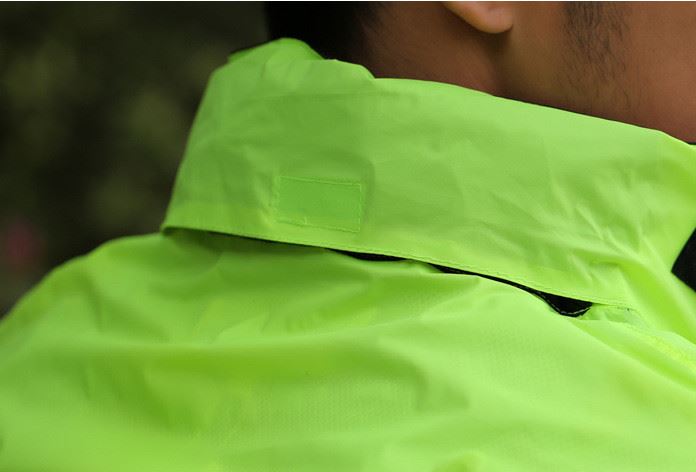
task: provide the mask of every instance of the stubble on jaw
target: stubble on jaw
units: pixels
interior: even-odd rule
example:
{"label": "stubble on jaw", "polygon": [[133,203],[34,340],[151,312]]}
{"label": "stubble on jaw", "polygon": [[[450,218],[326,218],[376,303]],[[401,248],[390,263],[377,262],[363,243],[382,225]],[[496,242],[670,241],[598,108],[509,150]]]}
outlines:
{"label": "stubble on jaw", "polygon": [[581,101],[575,107],[580,113],[596,114],[596,104],[611,103],[615,110],[629,111],[632,106],[632,100],[627,88],[628,73],[626,52],[627,28],[628,30],[627,16],[631,13],[624,5],[611,2],[569,2],[564,5],[564,28],[566,53],[564,53],[566,94],[569,101]]}

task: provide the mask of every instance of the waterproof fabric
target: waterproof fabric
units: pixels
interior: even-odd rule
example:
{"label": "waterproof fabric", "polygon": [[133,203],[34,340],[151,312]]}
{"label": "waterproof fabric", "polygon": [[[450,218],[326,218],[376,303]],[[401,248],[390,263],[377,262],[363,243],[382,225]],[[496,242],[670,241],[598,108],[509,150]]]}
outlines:
{"label": "waterproof fabric", "polygon": [[[671,267],[696,226],[696,150],[661,132],[501,98],[449,84],[405,79],[376,79],[362,66],[323,58],[301,41],[282,39],[236,53],[212,77],[194,125],[161,232],[115,240],[54,270],[0,322],[0,471],[542,471],[546,470],[639,471],[687,471],[696,468],[696,293],[672,274]],[[591,303],[591,309],[576,318],[559,315],[547,301],[519,286]],[[375,260],[349,253],[393,256]],[[469,272],[440,271],[438,266]]]}

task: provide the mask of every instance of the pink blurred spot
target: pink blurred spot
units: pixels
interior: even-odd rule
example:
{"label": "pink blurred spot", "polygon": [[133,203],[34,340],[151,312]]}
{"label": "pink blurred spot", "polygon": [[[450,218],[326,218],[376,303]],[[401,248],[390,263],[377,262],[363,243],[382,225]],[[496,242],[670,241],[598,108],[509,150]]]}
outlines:
{"label": "pink blurred spot", "polygon": [[20,272],[25,272],[35,268],[40,262],[43,250],[43,241],[38,232],[37,228],[29,221],[24,218],[18,218],[9,222],[2,232],[2,243],[1,252],[4,260],[11,271]]}

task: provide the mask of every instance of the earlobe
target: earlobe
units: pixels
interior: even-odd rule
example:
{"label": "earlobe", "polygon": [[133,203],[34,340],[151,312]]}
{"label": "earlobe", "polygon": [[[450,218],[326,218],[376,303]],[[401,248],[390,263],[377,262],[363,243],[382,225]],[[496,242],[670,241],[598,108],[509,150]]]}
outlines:
{"label": "earlobe", "polygon": [[513,9],[509,2],[481,1],[442,1],[443,6],[453,13],[472,27],[482,32],[492,34],[498,34],[506,32],[512,28],[514,21]]}

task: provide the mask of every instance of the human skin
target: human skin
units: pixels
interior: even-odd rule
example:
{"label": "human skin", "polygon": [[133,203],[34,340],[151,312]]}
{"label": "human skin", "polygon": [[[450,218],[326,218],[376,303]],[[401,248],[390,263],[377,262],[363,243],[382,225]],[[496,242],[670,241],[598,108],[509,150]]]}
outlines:
{"label": "human skin", "polygon": [[366,54],[366,66],[378,77],[397,77],[439,81],[484,91],[496,95],[661,130],[685,141],[696,142],[696,2],[634,2],[578,4],[567,2],[392,2],[380,9],[377,20],[367,31],[370,47]]}

